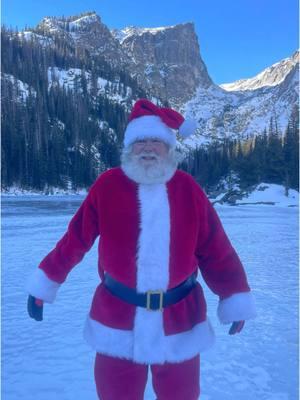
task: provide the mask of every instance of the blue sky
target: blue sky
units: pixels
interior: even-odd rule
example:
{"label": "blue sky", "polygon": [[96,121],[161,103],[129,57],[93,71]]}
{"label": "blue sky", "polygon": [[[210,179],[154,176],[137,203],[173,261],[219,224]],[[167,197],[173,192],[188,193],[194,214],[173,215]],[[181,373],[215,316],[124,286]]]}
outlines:
{"label": "blue sky", "polygon": [[201,55],[214,82],[219,84],[253,76],[272,64],[290,56],[299,47],[298,36],[298,0],[152,0],[148,2],[124,0],[2,0],[1,7],[2,24],[23,29],[25,25],[34,26],[45,16],[65,16],[74,15],[87,11],[96,11],[106,25],[110,28],[121,28],[132,25],[143,27],[155,27],[171,25],[186,22],[194,22],[196,31],[199,40]]}

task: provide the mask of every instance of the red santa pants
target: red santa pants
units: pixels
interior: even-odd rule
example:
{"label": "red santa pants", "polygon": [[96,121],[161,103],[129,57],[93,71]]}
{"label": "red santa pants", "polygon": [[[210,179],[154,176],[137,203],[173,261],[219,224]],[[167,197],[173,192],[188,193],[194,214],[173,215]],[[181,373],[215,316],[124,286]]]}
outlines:
{"label": "red santa pants", "polygon": [[[135,363],[129,360],[111,357],[97,353],[95,363],[95,378],[97,391],[98,395],[101,400],[143,400],[147,381],[148,369],[147,365]],[[153,387],[158,400],[197,400],[200,394],[199,376],[200,372],[200,358],[199,355],[191,359],[180,363],[166,363],[162,365],[155,364],[151,365],[152,379]]]}

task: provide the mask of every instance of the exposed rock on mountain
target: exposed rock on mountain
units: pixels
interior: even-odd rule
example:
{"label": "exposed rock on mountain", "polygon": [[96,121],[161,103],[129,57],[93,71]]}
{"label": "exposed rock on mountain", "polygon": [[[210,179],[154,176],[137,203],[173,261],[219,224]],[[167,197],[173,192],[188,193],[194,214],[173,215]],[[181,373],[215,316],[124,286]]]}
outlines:
{"label": "exposed rock on mountain", "polygon": [[45,35],[56,36],[56,35],[70,41],[70,43],[74,45],[77,50],[82,49],[86,50],[92,55],[100,55],[113,66],[119,68],[125,65],[130,65],[130,60],[121,48],[119,41],[115,39],[106,25],[101,22],[101,18],[94,13],[87,13],[80,16],[76,16],[67,18],[47,17],[42,20],[37,26],[35,31],[43,33]]}
{"label": "exposed rock on mountain", "polygon": [[179,106],[188,100],[194,94],[197,87],[208,88],[212,83],[211,79],[208,74],[206,67],[200,55],[198,40],[192,23],[187,23],[174,26],[158,28],[137,28],[133,27],[118,31],[113,31],[115,37],[119,39],[122,47],[126,53],[130,56],[134,63],[135,74],[138,78],[140,82],[145,88],[149,88],[154,95],[170,102],[171,104]]}
{"label": "exposed rock on mountain", "polygon": [[140,28],[132,27],[110,31],[101,21],[100,17],[93,13],[88,13],[80,16],[61,19],[54,17],[44,18],[35,30],[36,34],[51,36],[57,35],[68,40],[78,49],[85,49],[92,55],[100,55],[115,68],[124,69],[137,79],[142,88],[149,92],[154,96],[168,102],[174,106],[180,107],[193,96],[197,87],[208,88],[212,83],[205,65],[201,58],[198,41],[193,24],[189,23],[159,28]]}

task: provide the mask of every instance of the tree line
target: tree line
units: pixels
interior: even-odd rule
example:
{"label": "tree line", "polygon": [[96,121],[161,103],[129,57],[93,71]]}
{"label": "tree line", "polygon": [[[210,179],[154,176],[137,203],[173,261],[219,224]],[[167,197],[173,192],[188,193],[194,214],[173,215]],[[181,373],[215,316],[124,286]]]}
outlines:
{"label": "tree line", "polygon": [[[44,190],[48,187],[56,187],[73,189],[90,186],[100,172],[119,163],[120,148],[127,119],[128,110],[136,98],[148,96],[139,87],[136,81],[123,71],[114,70],[103,58],[97,56],[93,58],[86,53],[75,51],[70,44],[57,36],[51,46],[44,46],[36,39],[24,40],[17,31],[13,31],[2,27],[2,83],[2,141],[1,145],[2,187],[18,186],[22,188]],[[58,85],[58,77],[49,75],[52,66],[63,69],[78,68],[82,73],[73,79],[73,88]],[[99,77],[107,80],[104,93],[100,93],[97,81]],[[122,103],[112,99],[117,94],[122,98]],[[89,83],[84,71],[88,71]],[[29,86],[22,87],[23,83]]]}
{"label": "tree line", "polygon": [[241,188],[245,188],[262,182],[269,183],[281,184],[285,186],[287,193],[290,188],[299,190],[299,110],[296,106],[292,113],[286,129],[283,135],[278,130],[276,120],[271,118],[269,126],[262,134],[243,141],[237,140],[225,140],[223,143],[215,142],[206,147],[199,147],[189,153],[186,159],[181,163],[180,168],[192,174],[200,184],[209,192],[217,185],[220,180],[234,174],[238,177],[238,182]]}

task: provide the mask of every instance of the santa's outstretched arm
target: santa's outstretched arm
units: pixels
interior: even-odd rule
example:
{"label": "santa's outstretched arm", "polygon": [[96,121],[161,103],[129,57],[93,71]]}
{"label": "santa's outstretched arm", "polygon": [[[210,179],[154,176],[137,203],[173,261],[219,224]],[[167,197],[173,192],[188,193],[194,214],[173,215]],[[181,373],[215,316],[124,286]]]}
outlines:
{"label": "santa's outstretched arm", "polygon": [[199,235],[196,253],[199,263],[199,268],[206,283],[211,290],[219,296],[218,315],[220,322],[224,324],[228,324],[237,321],[242,321],[256,317],[256,313],[254,299],[247,281],[246,273],[240,260],[236,252],[232,246],[224,230],[220,220],[215,210],[203,192],[202,194],[200,216],[201,221],[199,231]]}
{"label": "santa's outstretched arm", "polygon": [[30,277],[27,283],[27,290],[30,295],[49,303],[54,301],[58,290],[60,286],[65,280],[68,274],[73,267],[81,261],[85,253],[90,249],[99,233],[98,230],[98,222],[96,204],[96,199],[93,186],[88,195],[78,210],[69,223],[67,231],[58,242],[55,247],[42,261],[39,266]]}

